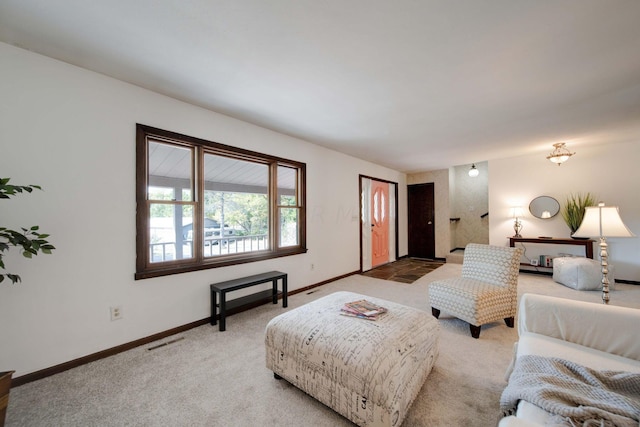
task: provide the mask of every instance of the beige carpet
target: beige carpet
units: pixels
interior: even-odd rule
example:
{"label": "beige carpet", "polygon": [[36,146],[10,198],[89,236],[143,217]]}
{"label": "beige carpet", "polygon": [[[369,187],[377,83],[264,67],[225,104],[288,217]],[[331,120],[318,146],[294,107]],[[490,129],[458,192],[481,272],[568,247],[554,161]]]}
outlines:
{"label": "beige carpet", "polygon": [[[219,332],[217,328],[206,325],[164,340],[183,339],[149,352],[151,344],[38,381],[12,389],[7,420],[8,426],[287,426],[352,426],[350,422],[284,381],[277,381],[265,367],[264,328],[270,319],[283,312],[282,306],[269,304],[227,318],[227,332]],[[439,321],[442,327],[439,359],[413,405],[403,426],[496,426],[499,397],[505,385],[504,372],[510,359],[513,345],[517,338],[516,330],[508,328],[502,322],[483,326],[479,341],[471,338],[466,324],[443,313]],[[427,284],[434,279],[459,274],[461,264],[446,264],[409,285],[356,275],[326,285],[311,291],[290,297],[288,310],[337,290],[348,290],[379,297],[428,311]],[[575,291],[555,283],[547,276],[520,274],[519,292],[543,293],[568,298],[600,302],[600,293]],[[611,294],[611,304],[640,307],[640,286],[618,284]]]}

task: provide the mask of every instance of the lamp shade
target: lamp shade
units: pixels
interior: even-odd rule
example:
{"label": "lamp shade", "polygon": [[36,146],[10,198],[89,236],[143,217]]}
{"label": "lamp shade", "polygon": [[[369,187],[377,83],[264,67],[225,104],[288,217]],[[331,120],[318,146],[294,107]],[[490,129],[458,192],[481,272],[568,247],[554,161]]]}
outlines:
{"label": "lamp shade", "polygon": [[605,206],[601,204],[598,206],[586,207],[584,217],[580,226],[573,235],[575,237],[633,237],[635,236],[625,225],[620,217],[618,207],[614,206]]}
{"label": "lamp shade", "polygon": [[511,207],[511,216],[514,218],[518,218],[523,216],[524,214],[524,209],[520,206],[513,206],[515,207]]}

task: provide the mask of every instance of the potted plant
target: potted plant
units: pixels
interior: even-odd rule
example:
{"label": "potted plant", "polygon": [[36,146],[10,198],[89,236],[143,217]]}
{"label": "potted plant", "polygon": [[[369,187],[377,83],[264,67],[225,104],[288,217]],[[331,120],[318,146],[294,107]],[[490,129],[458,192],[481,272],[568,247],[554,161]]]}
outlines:
{"label": "potted plant", "polygon": [[563,218],[570,229],[571,238],[581,224],[585,213],[585,208],[588,206],[596,206],[595,198],[588,192],[584,194],[579,193],[568,196],[561,212]]}
{"label": "potted plant", "polygon": [[0,427],[4,426],[5,418],[9,399],[9,395],[11,384],[11,377],[14,371],[9,371],[5,372],[0,372]]}
{"label": "potted plant", "polygon": [[[6,269],[2,255],[13,247],[20,247],[23,255],[27,258],[31,258],[41,252],[49,255],[55,247],[45,240],[49,235],[38,232],[39,226],[33,226],[27,229],[22,227],[20,231],[13,230],[5,227],[0,227],[0,283],[7,278],[14,284],[21,281],[20,275],[9,273]],[[0,427],[4,426],[5,419],[11,385],[11,378],[14,371],[0,372]],[[25,186],[9,184],[10,178],[0,178],[0,199],[7,199],[25,192],[30,193],[35,189],[41,189],[41,187],[36,185],[29,185]]]}

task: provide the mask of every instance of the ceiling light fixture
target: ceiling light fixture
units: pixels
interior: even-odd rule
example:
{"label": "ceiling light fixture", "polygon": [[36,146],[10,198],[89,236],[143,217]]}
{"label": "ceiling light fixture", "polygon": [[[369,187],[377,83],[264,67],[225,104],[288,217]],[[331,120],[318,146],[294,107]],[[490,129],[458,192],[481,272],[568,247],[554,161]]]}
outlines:
{"label": "ceiling light fixture", "polygon": [[468,172],[468,175],[471,177],[476,177],[479,175],[479,171],[476,167],[475,164],[472,164],[472,166]]}
{"label": "ceiling light fixture", "polygon": [[546,157],[546,158],[552,162],[558,164],[559,166],[564,162],[568,160],[570,156],[574,155],[576,152],[572,153],[566,148],[565,143],[557,143],[552,145],[556,148]]}

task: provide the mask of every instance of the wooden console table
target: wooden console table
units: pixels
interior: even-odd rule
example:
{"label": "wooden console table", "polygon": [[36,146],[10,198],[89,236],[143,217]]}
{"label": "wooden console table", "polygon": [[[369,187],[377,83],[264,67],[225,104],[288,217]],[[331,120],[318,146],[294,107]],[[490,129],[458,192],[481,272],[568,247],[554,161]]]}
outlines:
{"label": "wooden console table", "polygon": [[585,254],[587,258],[593,259],[593,244],[595,241],[591,239],[587,239],[555,238],[522,238],[510,237],[510,246],[515,248],[515,243],[519,242],[522,243],[555,244],[568,245],[573,245],[584,246],[585,250]]}
{"label": "wooden console table", "polygon": [[[287,274],[279,271],[271,271],[269,272],[255,275],[212,284],[210,285],[211,295],[211,325],[216,325],[216,307],[219,307],[219,331],[225,331],[226,327],[226,317],[228,310],[237,307],[263,301],[266,299],[272,299],[273,304],[277,304],[278,294],[277,284],[278,280],[282,279],[282,299],[283,307],[287,307]],[[272,282],[272,289],[259,292],[232,300],[231,302],[227,303],[226,298],[226,293],[268,282]],[[216,299],[216,295],[220,295],[220,301],[218,305]]]}

